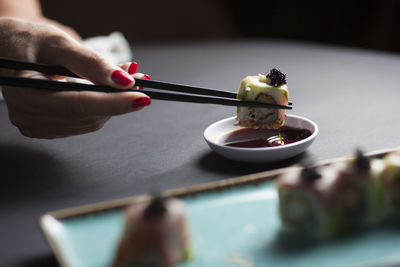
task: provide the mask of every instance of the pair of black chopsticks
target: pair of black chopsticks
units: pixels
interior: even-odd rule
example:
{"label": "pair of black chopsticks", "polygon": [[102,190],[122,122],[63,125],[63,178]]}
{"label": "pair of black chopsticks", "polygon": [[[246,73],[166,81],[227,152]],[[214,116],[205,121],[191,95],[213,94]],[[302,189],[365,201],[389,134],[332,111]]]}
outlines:
{"label": "pair of black chopsticks", "polygon": [[[198,87],[177,84],[158,81],[141,79],[135,78],[135,86],[137,86],[184,93],[184,94],[169,93],[147,90],[130,89],[122,90],[107,86],[78,83],[36,79],[6,76],[0,75],[0,86],[12,86],[45,89],[57,91],[91,91],[113,93],[117,93],[129,91],[138,92],[143,92],[153,99],[166,100],[184,102],[218,104],[232,106],[242,106],[287,109],[292,109],[292,106],[286,106],[248,101],[244,101],[236,99],[236,93]],[[80,77],[63,67],[21,61],[2,58],[0,58],[0,68],[19,70],[33,70],[44,74],[80,78]]]}

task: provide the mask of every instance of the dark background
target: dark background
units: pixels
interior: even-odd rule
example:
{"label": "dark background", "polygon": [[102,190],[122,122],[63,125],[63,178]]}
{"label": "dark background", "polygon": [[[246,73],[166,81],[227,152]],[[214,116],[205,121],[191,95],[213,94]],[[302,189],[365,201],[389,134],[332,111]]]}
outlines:
{"label": "dark background", "polygon": [[192,1],[179,0],[161,1],[154,0],[138,1],[125,1],[121,0],[105,1],[82,0],[56,1],[48,0],[42,2],[44,14],[74,28],[84,37],[107,34],[113,31],[121,31],[132,42],[166,42],[188,40],[209,40],[237,38],[262,37],[302,40],[317,42],[337,44],[400,52],[400,0],[335,0],[319,1],[315,0],[305,1],[282,0],[278,1],[266,0],[214,0]]}

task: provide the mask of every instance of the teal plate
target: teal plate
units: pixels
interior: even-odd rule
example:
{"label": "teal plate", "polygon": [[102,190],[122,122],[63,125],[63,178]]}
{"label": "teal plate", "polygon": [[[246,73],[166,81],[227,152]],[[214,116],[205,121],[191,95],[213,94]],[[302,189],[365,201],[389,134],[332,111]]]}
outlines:
{"label": "teal plate", "polygon": [[[266,172],[261,180],[251,178],[251,183],[240,181],[240,185],[222,184],[189,193],[181,194],[181,198],[186,204],[187,217],[192,237],[193,259],[178,266],[184,267],[225,266],[355,266],[400,265],[400,229],[386,226],[362,231],[333,241],[311,243],[299,240],[284,238],[280,233],[277,192],[272,181],[267,180],[277,175]],[[69,267],[105,267],[111,265],[123,230],[123,209],[129,200],[121,200],[93,205],[45,214],[41,219],[42,228],[61,265]],[[140,197],[133,200],[143,201]]]}

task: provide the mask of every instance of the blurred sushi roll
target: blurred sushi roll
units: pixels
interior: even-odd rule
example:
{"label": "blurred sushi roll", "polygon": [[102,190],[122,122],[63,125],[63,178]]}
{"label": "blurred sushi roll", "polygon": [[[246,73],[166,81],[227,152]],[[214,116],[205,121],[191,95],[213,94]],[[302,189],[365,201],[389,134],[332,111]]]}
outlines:
{"label": "blurred sushi roll", "polygon": [[135,266],[158,267],[171,267],[175,266],[180,262],[187,260],[190,257],[189,234],[185,216],[184,204],[180,201],[176,199],[170,199],[154,198],[150,204],[137,204],[130,207],[126,210],[125,217],[125,230],[117,251],[113,267],[128,267]]}
{"label": "blurred sushi roll", "polygon": [[333,224],[336,232],[345,232],[353,226],[368,226],[381,220],[383,215],[381,206],[379,182],[382,166],[379,161],[372,161],[368,158],[364,156],[362,152],[358,150],[351,158],[342,164],[338,164],[336,169],[335,180],[331,185],[330,208],[330,217],[329,221]]}
{"label": "blurred sushi roll", "polygon": [[[260,74],[257,76],[248,76],[243,79],[240,84],[237,95],[238,99],[246,101],[254,101],[258,102],[282,105],[288,105],[289,93],[286,83],[286,75],[273,68],[267,76]],[[265,108],[245,107],[237,107],[237,118],[239,126],[255,128],[277,129],[284,125],[286,117],[286,110],[284,109]]]}
{"label": "blurred sushi roll", "polygon": [[295,171],[281,176],[278,180],[279,208],[282,225],[284,232],[320,239],[325,239],[335,237],[356,227],[370,225],[382,219],[381,198],[379,186],[379,179],[382,168],[381,161],[372,162],[358,151],[355,156],[345,162],[336,163],[318,168],[306,167],[302,170]]}
{"label": "blurred sushi roll", "polygon": [[384,167],[381,176],[381,181],[383,201],[383,207],[385,211],[388,216],[394,216],[392,215],[400,216],[400,152],[393,152],[386,155],[383,159]]}
{"label": "blurred sushi roll", "polygon": [[290,234],[313,238],[324,238],[329,236],[329,231],[327,228],[327,216],[328,214],[326,205],[325,194],[321,187],[322,175],[319,169],[312,167],[306,167],[303,169],[290,172],[278,178],[279,210],[283,231]]}

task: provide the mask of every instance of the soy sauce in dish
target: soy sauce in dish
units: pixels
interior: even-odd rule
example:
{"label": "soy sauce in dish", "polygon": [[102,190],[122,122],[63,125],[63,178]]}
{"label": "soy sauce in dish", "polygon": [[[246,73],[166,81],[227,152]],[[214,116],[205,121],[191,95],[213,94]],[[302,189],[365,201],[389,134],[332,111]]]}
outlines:
{"label": "soy sauce in dish", "polygon": [[280,130],[264,129],[242,128],[228,133],[222,136],[219,140],[222,145],[235,147],[250,148],[271,147],[284,145],[296,142],[304,139],[308,137],[312,134],[310,130],[297,128],[286,126],[284,126],[279,129]]}

